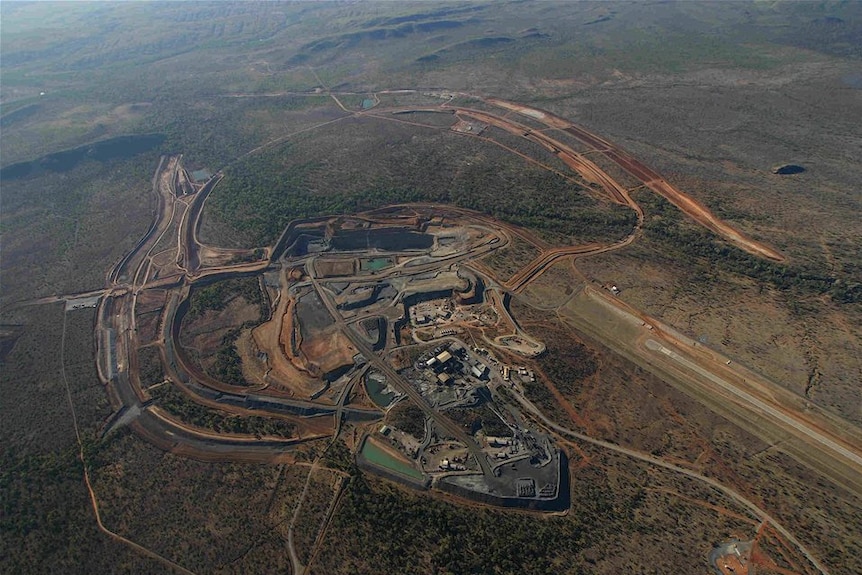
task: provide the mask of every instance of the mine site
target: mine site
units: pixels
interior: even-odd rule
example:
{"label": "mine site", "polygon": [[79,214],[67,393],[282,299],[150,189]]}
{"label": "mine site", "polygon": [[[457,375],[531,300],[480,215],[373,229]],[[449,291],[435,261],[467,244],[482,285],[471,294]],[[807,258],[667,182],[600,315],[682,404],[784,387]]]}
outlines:
{"label": "mine site", "polygon": [[[97,306],[98,370],[115,412],[102,433],[126,427],[161,449],[203,461],[292,462],[309,446],[344,440],[359,468],[409,488],[444,494],[466,503],[555,514],[569,511],[573,468],[589,465],[590,456],[576,445],[578,441],[672,471],[720,492],[757,528],[749,540],[702,547],[717,574],[753,573],[778,563],[757,542],[764,530],[783,545],[803,573],[826,572],[812,553],[755,501],[703,471],[589,436],[569,428],[531,400],[528,390],[549,384],[537,361],[550,353],[541,329],[524,328],[512,308],[512,295],[559,315],[603,344],[766,437],[777,432],[811,448],[793,451],[799,461],[858,494],[862,491],[861,433],[806,405],[774,383],[622,302],[618,286],[589,280],[576,268],[579,259],[620,249],[639,239],[644,214],[631,191],[644,188],[665,198],[701,226],[757,257],[781,262],[782,254],[745,236],[612,143],[546,111],[496,99],[486,99],[481,110],[457,105],[458,94],[443,91],[422,94],[442,103],[411,108],[374,106],[356,113],[382,122],[411,123],[430,114],[448,120],[451,133],[494,143],[490,126],[540,145],[571,171],[563,175],[590,183],[589,192],[634,211],[638,221],[627,236],[612,242],[556,246],[533,232],[474,211],[442,204],[406,203],[361,212],[292,220],[274,244],[253,249],[229,249],[203,244],[198,233],[208,195],[221,183],[222,172],[190,174],[180,155],[163,157],[152,181],[158,216],[139,244],[108,273],[105,290],[64,297],[68,309]],[[196,409],[214,410],[230,418],[207,430],[183,418]],[[628,176],[624,186],[589,158],[604,155]],[[342,475],[331,495],[330,515],[347,480]],[[575,137],[580,144],[577,152],[563,135]],[[295,570],[303,566],[291,549]],[[495,144],[523,156],[505,143]]]}
{"label": "mine site", "polygon": [[515,1],[424,2],[108,2],[93,3],[3,2],[0,11],[0,453],[0,573],[379,575],[562,575],[640,573],[711,575],[854,575],[862,572],[862,228],[859,180],[862,4],[849,2],[531,2]]}

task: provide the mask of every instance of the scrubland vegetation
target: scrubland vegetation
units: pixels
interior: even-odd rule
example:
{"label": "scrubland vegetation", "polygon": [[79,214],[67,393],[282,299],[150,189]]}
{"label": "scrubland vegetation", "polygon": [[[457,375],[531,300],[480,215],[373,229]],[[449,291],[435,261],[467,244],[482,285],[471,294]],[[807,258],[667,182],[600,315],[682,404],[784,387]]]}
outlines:
{"label": "scrubland vegetation", "polygon": [[[452,5],[401,3],[104,3],[63,5],[7,2],[2,5],[0,92],[1,223],[0,322],[13,328],[0,367],[0,571],[12,573],[163,573],[166,567],[99,532],[82,471],[88,466],[105,527],[199,573],[289,572],[285,532],[309,471],[308,465],[206,464],[159,451],[123,429],[100,435],[112,409],[94,371],[93,311],[63,312],[62,303],[17,307],[37,297],[103,289],[106,271],[136,244],[153,219],[152,175],[162,153],[182,153],[185,167],[225,171],[206,206],[202,240],[225,246],[261,247],[273,242],[288,221],[302,216],[351,212],[396,202],[439,201],[470,208],[531,228],[555,244],[618,240],[635,228],[634,212],[589,198],[584,187],[540,169],[495,145],[436,128],[410,126],[368,116],[349,119],[325,91],[348,92],[342,102],[353,110],[375,91],[400,88],[441,89],[509,98],[543,107],[606,135],[728,218],[787,253],[787,263],[769,263],[736,250],[682,219],[676,209],[644,192],[634,193],[648,214],[642,235],[626,254],[600,260],[636,288],[657,269],[673,270],[647,299],[666,291],[718,298],[722,317],[735,311],[720,285],[773,297],[789,310],[786,332],[771,342],[737,342],[727,325],[716,338],[744,354],[781,346],[804,358],[791,366],[794,377],[845,382],[837,393],[814,386],[808,399],[858,419],[858,356],[862,293],[858,184],[860,9],[859,3],[653,4],[513,2]],[[706,572],[708,547],[731,536],[752,537],[755,527],[706,505],[741,511],[682,479],[585,446],[565,445],[572,462],[572,512],[564,517],[540,517],[470,506],[449,497],[411,492],[355,470],[348,448],[339,440],[327,451],[322,463],[352,475],[310,569],[314,573],[535,573]],[[549,353],[535,363],[598,437],[702,465],[707,473],[761,498],[836,574],[862,572],[861,501],[657,380],[545,317],[531,316],[515,302],[514,316],[542,327]],[[240,419],[190,402],[180,391],[166,384],[150,391],[161,408],[204,429],[288,437],[291,425],[253,416]],[[197,290],[187,320],[227,313],[255,323],[265,304],[254,279]],[[231,328],[225,327],[196,359],[224,381],[243,384]],[[301,538],[303,560],[332,494],[321,479],[309,497]],[[651,309],[684,330],[700,328],[688,301],[659,302]],[[526,391],[555,420],[569,416],[541,380]],[[402,403],[390,415],[401,428],[421,437],[421,411]],[[141,353],[143,385],[158,386],[163,372],[152,348]],[[445,101],[420,94],[379,94],[385,106]],[[772,165],[792,160],[811,169],[779,181],[767,175]],[[114,155],[114,143],[155,134],[151,145]],[[72,410],[85,448],[80,461]],[[782,355],[766,368],[790,370]]]}

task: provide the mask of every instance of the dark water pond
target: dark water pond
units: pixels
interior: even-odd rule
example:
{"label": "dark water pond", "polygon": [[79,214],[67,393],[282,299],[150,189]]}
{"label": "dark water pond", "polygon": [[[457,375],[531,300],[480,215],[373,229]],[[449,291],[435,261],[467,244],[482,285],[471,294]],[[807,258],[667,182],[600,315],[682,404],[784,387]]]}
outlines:
{"label": "dark water pond", "polygon": [[401,228],[386,228],[387,229],[341,231],[331,239],[331,247],[336,250],[351,250],[370,249],[374,248],[386,251],[394,251],[418,249],[427,249],[433,246],[433,235],[416,232]]}
{"label": "dark water pond", "polygon": [[393,392],[386,392],[386,384],[372,377],[367,377],[365,382],[366,390],[370,398],[378,407],[385,408],[389,406],[396,397]]}
{"label": "dark water pond", "polygon": [[101,162],[119,159],[126,159],[155,148],[163,143],[166,138],[165,134],[145,134],[141,135],[120,136],[72,149],[49,154],[35,160],[13,164],[0,169],[0,179],[9,180],[39,174],[45,172],[66,172],[73,169],[86,160]]}
{"label": "dark water pond", "polygon": [[806,171],[804,167],[798,165],[792,164],[787,164],[774,169],[774,173],[781,175],[789,175],[801,173]]}
{"label": "dark water pond", "polygon": [[[306,255],[312,251],[317,252],[322,251],[322,243],[324,236],[323,232],[313,232],[306,234],[299,234],[291,248],[288,252],[289,257]],[[309,249],[309,244],[321,244],[312,250]]]}

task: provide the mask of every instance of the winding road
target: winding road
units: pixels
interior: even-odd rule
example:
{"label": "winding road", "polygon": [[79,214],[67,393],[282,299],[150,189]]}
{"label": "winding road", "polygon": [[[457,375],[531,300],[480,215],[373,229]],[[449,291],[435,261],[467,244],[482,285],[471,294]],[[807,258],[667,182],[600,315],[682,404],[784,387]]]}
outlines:
{"label": "winding road", "polygon": [[807,559],[824,575],[829,575],[829,571],[816,558],[793,534],[764,510],[738,492],[709,477],[688,469],[673,464],[643,452],[620,446],[616,444],[591,437],[564,427],[550,420],[531,402],[516,392],[514,396],[521,405],[541,421],[544,425],[562,435],[572,437],[579,440],[689,477],[706,484],[726,495],[749,510],[761,521],[768,521],[777,531],[798,548]]}

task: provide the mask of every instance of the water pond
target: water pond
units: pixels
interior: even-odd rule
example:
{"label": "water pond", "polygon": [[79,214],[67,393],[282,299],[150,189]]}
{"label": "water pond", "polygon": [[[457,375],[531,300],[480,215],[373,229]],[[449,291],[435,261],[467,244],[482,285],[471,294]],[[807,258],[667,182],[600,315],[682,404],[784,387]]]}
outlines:
{"label": "water pond", "polygon": [[332,249],[341,251],[352,250],[378,249],[386,251],[396,251],[416,249],[427,249],[433,246],[434,236],[401,228],[386,228],[382,229],[356,230],[341,231],[331,239]]}
{"label": "water pond", "polygon": [[367,439],[364,442],[361,452],[362,456],[369,462],[380,467],[394,472],[405,477],[420,481],[424,479],[424,475],[407,463],[391,455],[371,441]]}
{"label": "water pond", "polygon": [[362,259],[360,262],[360,268],[364,271],[378,271],[390,267],[394,264],[394,260],[392,258],[384,257],[377,257],[379,258]]}
{"label": "water pond", "polygon": [[395,394],[391,392],[385,392],[386,384],[372,377],[366,378],[365,387],[370,399],[380,408],[385,408],[389,406],[395,398]]}

